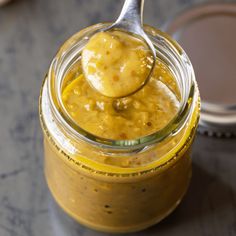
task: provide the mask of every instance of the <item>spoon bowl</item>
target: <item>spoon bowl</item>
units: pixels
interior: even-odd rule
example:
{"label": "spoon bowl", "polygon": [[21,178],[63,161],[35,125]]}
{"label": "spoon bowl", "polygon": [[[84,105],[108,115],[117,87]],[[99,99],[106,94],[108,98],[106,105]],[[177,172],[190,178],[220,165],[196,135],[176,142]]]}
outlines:
{"label": "spoon bowl", "polygon": [[[121,92],[120,91],[116,94],[114,91],[107,93],[108,92],[99,88],[103,87],[99,85],[100,78],[95,78],[95,76],[87,73],[88,69],[84,69],[85,75],[88,81],[97,91],[106,96],[114,98],[119,98],[128,96],[135,93],[139,90],[148,82],[151,77],[153,70],[155,66],[156,58],[156,51],[154,46],[148,36],[143,29],[143,12],[144,0],[126,0],[124,4],[121,12],[117,20],[110,26],[98,31],[101,32],[106,32],[119,31],[131,36],[141,41],[149,51],[151,56],[150,58],[151,62],[148,66],[148,72],[142,79],[138,81],[130,81],[132,84],[132,89],[125,90]],[[85,56],[83,67],[84,68],[88,67],[88,57]],[[117,85],[109,84],[115,88]],[[91,52],[87,53],[92,56]],[[104,46],[100,45],[100,48]],[[127,88],[127,85],[123,88]]]}

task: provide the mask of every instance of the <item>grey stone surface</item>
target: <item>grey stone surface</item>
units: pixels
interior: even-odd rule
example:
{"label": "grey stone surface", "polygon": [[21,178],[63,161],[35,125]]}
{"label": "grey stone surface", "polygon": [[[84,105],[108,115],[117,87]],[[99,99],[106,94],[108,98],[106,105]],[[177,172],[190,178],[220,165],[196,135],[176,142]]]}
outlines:
{"label": "grey stone surface", "polygon": [[[75,223],[60,210],[50,197],[43,175],[43,159],[42,136],[38,118],[38,97],[41,84],[50,62],[57,49],[70,35],[84,27],[96,22],[114,20],[120,9],[122,1],[108,0],[13,0],[11,4],[0,8],[0,236],[103,236],[107,235],[87,229]],[[178,236],[182,235],[203,236],[236,236],[236,139],[222,140],[198,136],[193,151],[193,179],[189,190],[183,202],[171,216],[158,225],[135,235],[145,235]],[[184,8],[203,1],[197,0],[193,1],[183,0],[147,0],[145,8],[145,22],[159,28],[170,17]]]}

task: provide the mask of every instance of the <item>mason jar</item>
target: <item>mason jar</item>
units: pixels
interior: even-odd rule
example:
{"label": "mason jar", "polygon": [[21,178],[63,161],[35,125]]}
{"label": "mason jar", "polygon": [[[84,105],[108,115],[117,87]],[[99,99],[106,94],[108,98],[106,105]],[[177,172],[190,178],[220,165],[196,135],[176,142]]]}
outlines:
{"label": "mason jar", "polygon": [[157,223],[167,216],[177,207],[187,190],[191,176],[191,148],[194,138],[199,117],[199,93],[195,78],[193,69],[188,57],[180,46],[166,34],[149,26],[145,26],[145,30],[151,39],[156,48],[157,58],[165,63],[173,74],[179,87],[180,95],[180,106],[177,115],[162,129],[152,134],[132,140],[114,140],[98,137],[84,130],[70,119],[62,102],[62,91],[65,75],[75,63],[81,59],[81,51],[91,36],[100,29],[108,26],[110,24],[96,24],[80,31],[65,42],[59,50],[52,62],[42,86],[39,106],[40,112],[40,119],[44,136],[45,174],[48,186],[57,203],[72,217],[81,224],[96,230],[111,232],[132,232],[141,230]]}

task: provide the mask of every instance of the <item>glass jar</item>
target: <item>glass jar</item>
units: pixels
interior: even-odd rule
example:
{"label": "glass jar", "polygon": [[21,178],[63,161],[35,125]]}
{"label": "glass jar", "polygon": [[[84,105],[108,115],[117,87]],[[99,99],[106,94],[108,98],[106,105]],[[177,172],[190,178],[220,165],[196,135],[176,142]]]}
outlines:
{"label": "glass jar", "polygon": [[180,108],[177,114],[167,126],[153,134],[133,140],[111,140],[98,137],[78,127],[68,115],[62,103],[61,92],[65,75],[73,65],[80,60],[81,51],[91,35],[110,24],[98,24],[89,27],[76,34],[64,43],[53,60],[42,87],[40,99],[40,118],[44,136],[45,166],[45,175],[50,191],[59,205],[71,216],[82,224],[97,230],[109,232],[131,232],[141,230],[159,222],[173,211],[180,202],[188,187],[191,176],[191,165],[190,150],[194,138],[199,116],[199,93],[191,63],[181,47],[164,33],[149,26],[145,26],[145,30],[149,35],[157,50],[157,57],[166,64],[174,75],[180,90]]}

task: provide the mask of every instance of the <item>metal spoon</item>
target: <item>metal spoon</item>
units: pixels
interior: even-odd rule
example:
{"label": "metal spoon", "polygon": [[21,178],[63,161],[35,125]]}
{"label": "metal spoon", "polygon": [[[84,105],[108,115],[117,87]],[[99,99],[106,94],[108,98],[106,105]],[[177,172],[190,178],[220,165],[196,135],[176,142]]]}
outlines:
{"label": "metal spoon", "polygon": [[[139,37],[147,44],[151,51],[153,55],[153,59],[155,60],[156,58],[156,53],[155,48],[148,36],[143,29],[143,12],[144,0],[125,0],[122,10],[118,18],[114,24],[113,24],[108,28],[102,31],[108,31],[110,30],[119,29],[128,33],[132,33]],[[154,60],[153,64],[155,64]]]}
{"label": "metal spoon", "polygon": [[[136,86],[135,85],[134,91],[133,91],[118,98],[123,97],[130,95],[136,92],[142,88],[148,81],[150,78],[152,73],[155,66],[156,58],[156,53],[155,48],[148,36],[143,29],[143,12],[144,0],[125,0],[121,13],[116,22],[107,28],[100,30],[100,32],[104,32],[116,30],[122,31],[131,34],[144,42],[148,47],[149,48],[152,55],[152,65],[150,69],[150,71],[147,77],[141,83]],[[117,97],[119,96],[111,96],[113,97]],[[98,92],[102,93],[101,91]]]}

